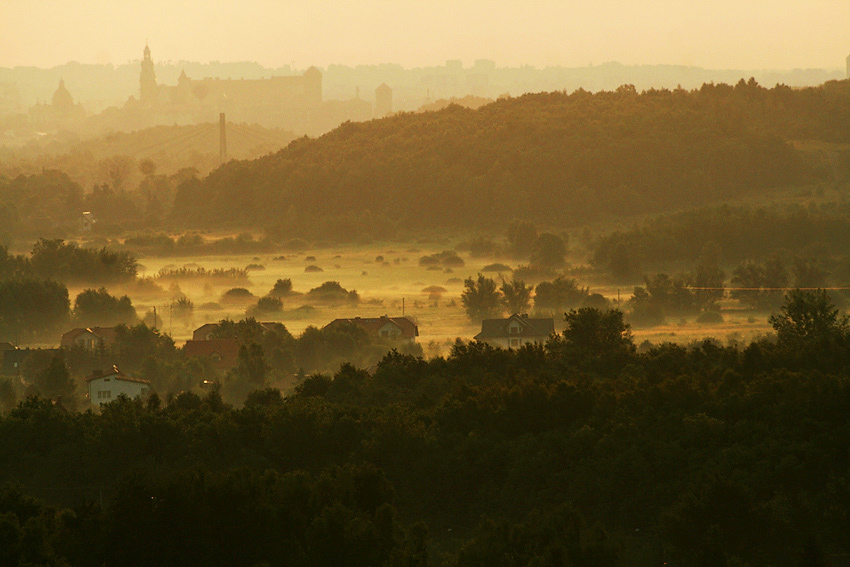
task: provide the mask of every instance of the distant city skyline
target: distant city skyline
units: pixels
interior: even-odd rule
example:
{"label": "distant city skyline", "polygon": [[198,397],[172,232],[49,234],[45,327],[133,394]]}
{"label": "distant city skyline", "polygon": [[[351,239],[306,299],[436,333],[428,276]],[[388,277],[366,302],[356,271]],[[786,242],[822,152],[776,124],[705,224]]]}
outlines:
{"label": "distant city skyline", "polygon": [[718,69],[745,69],[842,68],[850,49],[850,0],[715,0],[689,3],[678,0],[600,0],[596,2],[543,0],[463,0],[314,0],[310,2],[285,2],[274,0],[137,0],[83,0],[74,3],[57,0],[2,0],[0,7],[0,67],[30,66],[51,67],[71,61],[119,65],[138,59],[147,40],[156,61],[254,61],[271,68],[395,63],[408,67],[440,65],[453,58],[470,67],[476,59],[493,59],[499,66],[576,67],[615,61],[628,65],[673,64]]}

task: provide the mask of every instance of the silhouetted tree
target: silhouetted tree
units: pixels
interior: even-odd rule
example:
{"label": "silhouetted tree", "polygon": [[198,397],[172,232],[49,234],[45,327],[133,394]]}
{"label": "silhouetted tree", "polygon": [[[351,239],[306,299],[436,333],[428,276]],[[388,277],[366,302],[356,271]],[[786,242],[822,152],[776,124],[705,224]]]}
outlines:
{"label": "silhouetted tree", "polygon": [[551,233],[543,233],[537,238],[532,246],[530,258],[530,263],[534,266],[549,268],[559,268],[565,266],[566,250],[566,245],[564,241],[561,237]]}
{"label": "silhouetted tree", "polygon": [[531,293],[533,288],[527,285],[521,280],[513,279],[511,282],[503,281],[500,290],[502,294],[502,301],[509,313],[526,313],[530,306]]}
{"label": "silhouetted tree", "polygon": [[75,324],[81,327],[98,326],[114,326],[119,324],[132,325],[139,320],[130,298],[126,295],[119,297],[110,295],[106,289],[102,287],[96,290],[87,288],[76,297],[74,305],[74,316]]}
{"label": "silhouetted tree", "polygon": [[771,315],[768,320],[773,327],[781,344],[795,344],[816,341],[843,342],[848,336],[850,329],[848,325],[848,315],[839,315],[839,310],[835,308],[829,296],[825,290],[810,291],[794,289],[787,293],[785,300],[778,314]]}
{"label": "silhouetted tree", "polygon": [[464,281],[464,290],[461,295],[461,302],[468,316],[474,322],[479,322],[485,319],[496,317],[501,313],[501,304],[499,294],[495,280],[486,277],[479,273],[476,280],[470,277]]}

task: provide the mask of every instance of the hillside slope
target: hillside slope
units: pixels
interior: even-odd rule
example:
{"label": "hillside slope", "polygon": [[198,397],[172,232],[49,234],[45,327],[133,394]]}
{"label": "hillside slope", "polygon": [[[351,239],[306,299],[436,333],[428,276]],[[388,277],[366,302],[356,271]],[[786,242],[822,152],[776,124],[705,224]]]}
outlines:
{"label": "hillside slope", "polygon": [[230,162],[199,183],[185,185],[176,197],[173,220],[197,224],[216,224],[281,226],[288,232],[309,232],[310,227],[350,227],[357,222],[410,227],[490,227],[517,217],[569,224],[614,215],[627,215],[672,210],[729,199],[743,194],[816,180],[825,171],[789,142],[802,139],[845,144],[850,138],[850,82],[840,81],[798,91],[781,86],[766,90],[752,81],[735,85],[704,85],[700,90],[652,91],[639,93],[627,85],[614,92],[544,93],[502,100],[473,111],[455,106],[433,113],[400,115],[364,123],[347,123],[318,139],[299,139],[280,152],[249,162]]}

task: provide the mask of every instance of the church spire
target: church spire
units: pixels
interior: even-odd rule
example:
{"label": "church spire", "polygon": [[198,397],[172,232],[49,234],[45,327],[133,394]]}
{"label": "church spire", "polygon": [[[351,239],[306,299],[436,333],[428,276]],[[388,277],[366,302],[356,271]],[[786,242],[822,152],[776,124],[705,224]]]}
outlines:
{"label": "church spire", "polygon": [[149,47],[146,41],[146,45],[143,53],[144,57],[141,63],[140,84],[140,101],[146,105],[150,105],[155,104],[157,92],[157,86],[153,63]]}

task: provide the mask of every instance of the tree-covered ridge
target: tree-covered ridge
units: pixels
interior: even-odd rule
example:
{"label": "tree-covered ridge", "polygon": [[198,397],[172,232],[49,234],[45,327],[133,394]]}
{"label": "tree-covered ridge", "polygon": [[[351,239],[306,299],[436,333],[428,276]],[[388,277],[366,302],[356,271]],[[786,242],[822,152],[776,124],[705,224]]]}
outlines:
{"label": "tree-covered ridge", "polygon": [[707,85],[697,91],[664,90],[639,93],[627,85],[614,92],[543,93],[501,100],[474,111],[454,106],[435,113],[405,114],[366,123],[347,123],[319,139],[300,139],[279,152],[252,162],[232,162],[210,174],[202,183],[185,184],[175,197],[174,218],[199,223],[252,221],[307,232],[323,216],[342,218],[357,214],[360,222],[416,223],[420,226],[489,225],[521,216],[562,221],[593,219],[602,215],[670,210],[812,179],[817,172],[789,142],[800,138],[843,143],[850,140],[850,89],[847,82],[831,82],[817,88],[794,90],[780,85],[770,90],[744,81],[735,86]]}
{"label": "tree-covered ridge", "polygon": [[[823,292],[793,292],[773,321],[779,341],[760,340],[740,349],[705,341],[686,347],[667,344],[638,353],[620,313],[584,308],[567,314],[567,330],[546,344],[501,351],[480,343],[457,344],[449,357],[428,360],[391,352],[371,374],[346,364],[332,377],[317,375],[305,380],[295,395],[284,399],[274,390],[256,390],[239,410],[224,403],[215,388],[202,397],[186,392],[164,404],[155,396],[144,402],[120,398],[97,413],[66,414],[49,402],[31,398],[0,418],[0,481],[16,481],[24,488],[0,490],[0,550],[21,560],[48,565],[238,565],[506,565],[816,565],[850,550],[848,451],[850,387],[850,329]],[[74,510],[58,510],[30,498],[27,492]],[[116,545],[99,545],[105,535]]]}

